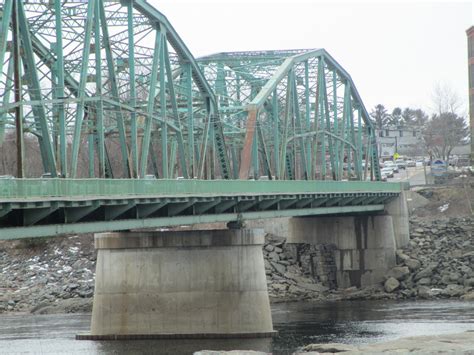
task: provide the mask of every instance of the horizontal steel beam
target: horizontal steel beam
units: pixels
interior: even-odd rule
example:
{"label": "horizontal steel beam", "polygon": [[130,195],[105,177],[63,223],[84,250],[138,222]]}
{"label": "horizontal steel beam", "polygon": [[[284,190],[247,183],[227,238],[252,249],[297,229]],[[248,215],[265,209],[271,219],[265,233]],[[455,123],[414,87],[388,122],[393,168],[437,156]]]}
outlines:
{"label": "horizontal steel beam", "polygon": [[132,219],[116,221],[88,222],[67,224],[45,225],[30,227],[24,227],[6,228],[0,229],[0,239],[15,239],[37,237],[57,236],[65,234],[86,233],[103,232],[111,230],[126,230],[135,229],[167,227],[192,224],[205,223],[226,222],[244,219],[256,219],[286,217],[309,216],[356,213],[376,213],[384,210],[384,204],[379,205],[361,206],[352,206],[285,210],[233,213],[208,215],[190,216],[182,216],[158,218],[140,219]]}

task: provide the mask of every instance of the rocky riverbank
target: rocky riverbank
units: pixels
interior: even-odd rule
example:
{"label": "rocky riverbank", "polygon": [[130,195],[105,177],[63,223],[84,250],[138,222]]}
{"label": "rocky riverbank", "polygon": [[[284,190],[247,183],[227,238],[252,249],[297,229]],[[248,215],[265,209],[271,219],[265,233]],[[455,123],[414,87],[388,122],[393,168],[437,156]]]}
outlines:
{"label": "rocky riverbank", "polygon": [[446,353],[461,354],[472,354],[474,347],[474,331],[468,331],[462,333],[428,336],[407,337],[391,341],[359,346],[335,343],[331,344],[313,344],[305,346],[301,351],[294,353],[294,355],[330,354],[334,353],[355,354],[405,353],[424,354]]}
{"label": "rocky riverbank", "polygon": [[474,219],[469,217],[459,218],[447,218],[431,221],[414,217],[410,222],[410,244],[397,252],[397,266],[387,272],[384,283],[360,289],[353,287],[346,289],[336,289],[334,260],[331,256],[334,245],[312,245],[306,244],[288,245],[281,239],[269,237],[264,248],[269,294],[273,301],[285,301],[309,299],[320,300],[383,299],[413,299],[459,298],[467,300],[474,300]]}
{"label": "rocky riverbank", "polygon": [[410,222],[410,244],[402,250],[397,251],[398,266],[389,271],[387,275],[387,280],[384,285],[385,291],[396,294],[397,298],[441,298],[458,297],[468,300],[474,300],[474,220],[470,218],[452,218],[429,221],[413,218]]}
{"label": "rocky riverbank", "polygon": [[[375,354],[386,353],[390,354],[397,353],[430,354],[448,353],[459,354],[472,354],[474,347],[474,331],[468,331],[461,333],[449,334],[430,336],[422,336],[401,338],[396,340],[376,343],[367,345],[351,345],[338,343],[318,344],[310,344],[292,354],[295,355],[305,355],[328,354],[340,353],[347,354]],[[268,353],[257,351],[240,350],[228,351],[212,351],[204,350],[193,353],[196,355],[269,355]]]}
{"label": "rocky riverbank", "polygon": [[16,241],[2,241],[0,245],[0,312],[27,312],[52,313],[87,312],[91,310],[94,282],[96,253],[94,249],[92,235],[83,235],[54,238],[28,239]]}
{"label": "rocky riverbank", "polygon": [[[450,298],[474,300],[474,219],[469,217],[440,219],[432,221],[413,217],[410,223],[411,240],[406,248],[397,251],[397,266],[387,273],[385,282],[366,288],[337,289],[334,245],[287,244],[284,238],[279,238],[268,235],[263,250],[269,295],[272,302],[311,300],[392,299],[402,299],[419,298],[423,299]],[[92,234],[57,238],[0,242],[0,312],[33,312],[38,313],[87,312],[91,310],[93,291],[96,254]]]}

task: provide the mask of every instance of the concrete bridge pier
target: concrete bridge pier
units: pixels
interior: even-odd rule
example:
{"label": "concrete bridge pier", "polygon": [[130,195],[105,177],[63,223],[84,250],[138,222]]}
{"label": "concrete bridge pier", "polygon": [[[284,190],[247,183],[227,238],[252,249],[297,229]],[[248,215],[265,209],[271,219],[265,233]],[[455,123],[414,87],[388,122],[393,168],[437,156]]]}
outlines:
{"label": "concrete bridge pier", "polygon": [[263,228],[267,233],[286,238],[287,243],[294,244],[304,243],[309,244],[330,244],[334,246],[334,258],[336,269],[337,287],[344,288],[352,286],[363,287],[378,284],[383,281],[386,273],[389,269],[396,265],[396,250],[404,246],[409,242],[408,211],[406,199],[406,192],[402,191],[400,195],[385,205],[384,214],[364,215],[316,216],[281,218],[267,220],[249,221],[248,226]]}
{"label": "concrete bridge pier", "polygon": [[90,335],[79,337],[83,339],[140,339],[184,337],[198,338],[203,337],[257,337],[272,336],[273,331],[262,250],[264,231],[260,229],[243,229],[239,230],[217,230],[103,233],[95,235],[95,246],[98,250],[95,291]]}

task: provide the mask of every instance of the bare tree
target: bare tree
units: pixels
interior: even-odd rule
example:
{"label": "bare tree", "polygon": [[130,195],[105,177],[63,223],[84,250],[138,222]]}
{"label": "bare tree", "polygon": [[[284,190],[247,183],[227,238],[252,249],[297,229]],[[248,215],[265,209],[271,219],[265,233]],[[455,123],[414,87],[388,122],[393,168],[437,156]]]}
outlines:
{"label": "bare tree", "polygon": [[452,87],[445,83],[437,83],[434,88],[432,94],[432,99],[435,111],[440,115],[444,113],[450,113],[459,114],[460,111],[463,105],[463,103],[460,97],[456,91]]}
{"label": "bare tree", "polygon": [[439,114],[435,114],[427,123],[423,135],[427,147],[434,155],[435,157],[448,161],[452,150],[455,146],[466,143],[469,136],[469,129],[463,117],[458,116],[454,113],[446,112]]}

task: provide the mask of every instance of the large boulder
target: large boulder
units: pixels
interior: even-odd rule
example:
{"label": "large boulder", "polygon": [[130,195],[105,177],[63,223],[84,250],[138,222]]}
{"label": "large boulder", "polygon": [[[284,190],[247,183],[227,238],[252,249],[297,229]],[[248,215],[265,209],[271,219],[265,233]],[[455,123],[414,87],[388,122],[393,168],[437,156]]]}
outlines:
{"label": "large boulder", "polygon": [[417,290],[417,294],[419,298],[426,299],[431,298],[433,295],[430,288],[426,286],[419,286]]}
{"label": "large boulder", "polygon": [[462,296],[461,297],[462,300],[469,301],[474,301],[474,291],[472,292],[467,293]]}
{"label": "large boulder", "polygon": [[471,278],[464,280],[464,286],[467,287],[474,287],[474,278]]}
{"label": "large boulder", "polygon": [[443,294],[452,297],[458,297],[464,294],[465,292],[464,287],[460,285],[456,284],[450,284],[443,290]]}
{"label": "large boulder", "polygon": [[396,290],[400,285],[399,281],[395,278],[393,277],[389,277],[385,282],[384,287],[386,292],[390,293]]}
{"label": "large boulder", "polygon": [[432,276],[434,270],[436,269],[437,265],[434,264],[430,264],[428,267],[424,268],[415,275],[414,280],[417,281],[423,278],[430,277]]}
{"label": "large boulder", "polygon": [[282,264],[271,261],[270,263],[276,272],[282,275],[285,274],[286,270],[286,267],[283,265]]}
{"label": "large boulder", "polygon": [[420,261],[415,259],[410,258],[404,261],[404,262],[407,267],[412,271],[416,271],[417,270],[421,267],[421,263]]}
{"label": "large boulder", "polygon": [[386,275],[386,277],[387,279],[391,277],[392,277],[400,281],[401,280],[403,280],[406,276],[410,274],[409,268],[406,266],[397,266],[391,269],[390,269]]}
{"label": "large boulder", "polygon": [[335,353],[351,351],[356,351],[357,347],[350,345],[338,343],[330,343],[326,344],[311,344],[304,346],[301,350],[301,352],[296,353],[299,354],[306,354],[307,352],[326,353]]}
{"label": "large boulder", "polygon": [[430,285],[431,283],[431,279],[427,277],[425,278],[421,278],[423,279],[418,280],[417,284],[420,285]]}

